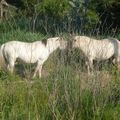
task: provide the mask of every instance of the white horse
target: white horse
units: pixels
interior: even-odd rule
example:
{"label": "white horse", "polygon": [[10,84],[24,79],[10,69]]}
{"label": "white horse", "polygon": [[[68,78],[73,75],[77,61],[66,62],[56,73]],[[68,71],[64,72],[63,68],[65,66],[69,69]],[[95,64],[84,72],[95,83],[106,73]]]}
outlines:
{"label": "white horse", "polygon": [[37,66],[34,73],[33,77],[35,77],[38,72],[39,77],[41,77],[41,73],[42,67],[44,63],[48,58],[50,54],[58,48],[63,49],[65,49],[66,45],[66,40],[65,42],[62,38],[58,37],[53,37],[55,38],[50,38],[46,40],[33,42],[31,43],[16,41],[11,41],[6,43],[1,46],[1,50],[3,55],[4,60],[5,60],[7,65],[7,69],[12,73],[14,69],[16,59],[18,58],[24,62],[27,63],[37,63]]}
{"label": "white horse", "polygon": [[82,51],[86,59],[86,63],[88,71],[89,74],[91,68],[92,71],[93,69],[93,60],[99,60],[97,61],[106,60],[112,57],[113,55],[115,58],[114,63],[118,63],[120,61],[119,57],[120,59],[120,52],[119,54],[120,47],[120,43],[117,42],[120,42],[116,39],[110,38],[112,39],[105,39],[99,40],[93,39],[89,37],[85,36],[75,36],[74,38],[73,36],[73,41],[72,43],[73,47],[78,48]]}

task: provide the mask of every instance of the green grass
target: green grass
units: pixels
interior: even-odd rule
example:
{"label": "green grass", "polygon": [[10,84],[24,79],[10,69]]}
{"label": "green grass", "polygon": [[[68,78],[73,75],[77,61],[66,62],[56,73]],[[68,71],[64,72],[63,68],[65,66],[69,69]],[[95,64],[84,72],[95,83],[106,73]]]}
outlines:
{"label": "green grass", "polygon": [[[1,77],[0,84],[0,119],[3,120],[29,120],[27,119],[34,120],[54,120],[52,119],[59,120],[95,120],[118,120],[120,116],[119,114],[120,112],[120,95],[119,97],[120,89],[120,83],[117,79],[107,83],[104,88],[100,83],[99,85],[99,83],[102,78],[91,76],[85,79],[81,79],[84,77],[80,70],[78,73],[69,66],[64,66],[60,64],[56,66],[60,68],[59,69],[55,68],[55,71],[48,75],[47,78],[44,74],[44,77],[40,79],[37,78],[31,81],[29,79],[18,77],[20,76],[14,75],[8,75],[2,74],[3,76]],[[44,66],[48,68],[48,65]],[[96,83],[95,85],[94,81],[95,79]],[[83,82],[86,81],[85,83]]]}
{"label": "green grass", "polygon": [[[31,81],[18,75],[9,75],[1,71],[0,86],[0,119],[7,120],[29,120],[27,119],[34,120],[54,120],[52,119],[64,120],[109,120],[107,119],[114,120],[118,120],[120,116],[119,117],[120,107],[120,97],[119,95],[120,91],[120,87],[119,74],[113,73],[102,71],[96,75],[89,76],[85,73],[81,72],[80,68],[76,68],[72,66],[68,65],[61,64],[61,62],[55,58],[57,54],[53,54],[44,66],[42,74],[44,76],[40,79],[37,78]],[[47,77],[46,75],[47,72]]]}
{"label": "green grass", "polygon": [[18,28],[17,30],[15,30],[5,33],[1,33],[0,36],[0,43],[3,43],[9,41],[16,40],[30,42],[38,40],[41,40],[45,38],[48,38],[48,36],[44,36],[43,34],[37,33],[28,32],[19,30]]}
{"label": "green grass", "polygon": [[[82,70],[81,66],[82,62],[78,61],[79,57],[80,56],[76,56],[76,58],[68,56],[70,60],[68,64],[62,60],[67,58],[63,55],[63,59],[58,59],[59,51],[52,54],[43,67],[42,76],[44,76],[40,79],[36,78],[32,80],[27,77],[23,77],[17,73],[14,75],[8,74],[2,70],[0,72],[0,120],[119,120],[120,116],[120,76],[119,72],[113,66],[109,67],[110,66],[101,69],[100,72],[96,71],[94,75],[88,75],[86,72]],[[28,41],[29,42],[42,39],[49,36],[45,36],[39,33],[34,33],[22,31],[18,29],[19,30],[14,30],[9,32],[1,33],[0,38],[0,42],[3,43],[12,40]],[[18,65],[16,69],[19,69],[19,65]],[[26,70],[30,67],[25,67]]]}

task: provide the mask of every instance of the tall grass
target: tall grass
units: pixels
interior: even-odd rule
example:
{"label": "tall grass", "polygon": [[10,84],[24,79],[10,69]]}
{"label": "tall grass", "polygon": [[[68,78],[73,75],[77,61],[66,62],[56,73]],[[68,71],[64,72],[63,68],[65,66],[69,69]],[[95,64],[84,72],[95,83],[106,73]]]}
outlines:
{"label": "tall grass", "polygon": [[[106,120],[110,119],[111,120],[118,120],[120,116],[120,88],[119,76],[114,79],[110,73],[106,73],[101,73],[96,76],[87,76],[87,74],[77,70],[69,66],[65,66],[57,63],[52,72],[46,76],[45,72],[43,75],[44,77],[40,79],[37,78],[32,81],[26,80],[26,78],[23,79],[18,76],[13,76],[2,74],[0,82],[0,119],[7,120],[17,120],[15,119],[24,120],[54,120],[52,119],[59,120],[102,120],[102,119]],[[44,67],[49,71],[49,65],[51,61],[48,61]]]}

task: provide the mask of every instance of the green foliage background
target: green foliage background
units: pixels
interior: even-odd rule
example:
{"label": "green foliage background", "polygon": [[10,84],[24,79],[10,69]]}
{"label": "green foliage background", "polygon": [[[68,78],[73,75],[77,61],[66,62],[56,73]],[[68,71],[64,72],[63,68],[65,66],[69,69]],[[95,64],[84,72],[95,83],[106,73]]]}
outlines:
{"label": "green foliage background", "polygon": [[95,35],[98,31],[101,34],[106,32],[106,34],[108,33],[112,33],[115,29],[117,33],[118,32],[119,32],[120,25],[119,20],[120,22],[120,1],[118,0],[102,0],[98,1],[94,0],[10,0],[9,3],[13,5],[17,6],[18,10],[18,18],[21,18],[21,16],[28,19],[28,20],[32,25],[32,30],[35,31],[40,31],[46,34],[51,33],[54,35],[56,32],[56,28],[57,30],[59,26],[59,31],[64,32],[81,32],[88,33],[92,30]]}

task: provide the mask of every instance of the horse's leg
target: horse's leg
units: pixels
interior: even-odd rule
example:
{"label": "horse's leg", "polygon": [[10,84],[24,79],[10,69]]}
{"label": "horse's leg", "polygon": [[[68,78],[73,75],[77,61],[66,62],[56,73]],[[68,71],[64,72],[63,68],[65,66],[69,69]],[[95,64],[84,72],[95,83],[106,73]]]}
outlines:
{"label": "horse's leg", "polygon": [[42,63],[39,67],[38,73],[39,77],[40,79],[41,77],[41,73],[43,64],[42,66]]}
{"label": "horse's leg", "polygon": [[118,57],[113,60],[114,65],[116,65],[119,70],[120,66],[120,57]]}
{"label": "horse's leg", "polygon": [[45,61],[39,60],[37,64],[37,66],[33,75],[33,79],[36,75],[38,71],[39,79],[41,76],[42,66],[44,62]]}
{"label": "horse's leg", "polygon": [[85,64],[86,64],[88,73],[89,75],[92,70],[93,72],[93,58],[89,57],[87,57],[86,60]]}
{"label": "horse's leg", "polygon": [[9,64],[8,62],[7,68],[10,73],[13,73],[14,69],[15,61],[14,59],[10,59]]}
{"label": "horse's leg", "polygon": [[116,59],[115,57],[112,61],[112,64],[115,65],[116,63]]}
{"label": "horse's leg", "polygon": [[93,70],[93,60],[90,60],[90,66],[92,72]]}
{"label": "horse's leg", "polygon": [[89,69],[88,67],[89,71],[88,72],[89,74],[91,70],[93,73],[93,59],[91,57],[88,62]]}
{"label": "horse's leg", "polygon": [[90,74],[90,70],[89,61],[84,62],[86,63],[88,74]]}
{"label": "horse's leg", "polygon": [[33,76],[34,79],[39,69],[39,64],[37,62],[37,67],[35,69]]}

